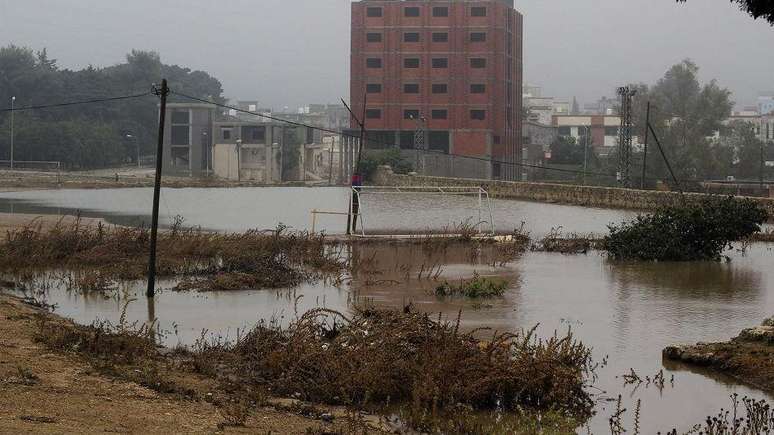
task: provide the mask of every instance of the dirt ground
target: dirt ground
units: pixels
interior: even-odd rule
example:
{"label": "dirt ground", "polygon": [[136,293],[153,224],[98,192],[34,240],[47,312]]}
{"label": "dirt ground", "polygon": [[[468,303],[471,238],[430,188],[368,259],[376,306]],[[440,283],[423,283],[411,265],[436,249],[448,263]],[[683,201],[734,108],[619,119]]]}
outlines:
{"label": "dirt ground", "polygon": [[66,321],[28,305],[16,298],[0,293],[0,433],[101,433],[108,432],[131,433],[209,433],[314,434],[346,432],[347,423],[342,416],[329,423],[272,407],[264,407],[253,411],[244,427],[220,427],[225,418],[216,407],[206,401],[188,400],[174,396],[161,394],[133,383],[97,375],[87,362],[74,355],[52,353],[33,340],[40,316],[51,316],[56,321]]}

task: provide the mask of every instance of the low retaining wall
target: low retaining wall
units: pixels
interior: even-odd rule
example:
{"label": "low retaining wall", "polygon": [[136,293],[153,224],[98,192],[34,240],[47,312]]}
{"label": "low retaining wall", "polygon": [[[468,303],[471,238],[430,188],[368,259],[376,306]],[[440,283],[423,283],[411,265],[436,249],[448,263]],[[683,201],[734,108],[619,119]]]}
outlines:
{"label": "low retaining wall", "polygon": [[[663,206],[681,204],[679,192],[671,192],[604,187],[508,181],[463,179],[394,174],[390,166],[383,166],[378,168],[373,178],[375,185],[392,186],[461,186],[468,187],[483,186],[487,188],[492,198],[507,198],[592,207],[643,210],[652,210]],[[751,198],[760,203],[769,213],[770,219],[774,217],[774,198]],[[706,194],[696,193],[685,193],[688,201],[704,198]]]}

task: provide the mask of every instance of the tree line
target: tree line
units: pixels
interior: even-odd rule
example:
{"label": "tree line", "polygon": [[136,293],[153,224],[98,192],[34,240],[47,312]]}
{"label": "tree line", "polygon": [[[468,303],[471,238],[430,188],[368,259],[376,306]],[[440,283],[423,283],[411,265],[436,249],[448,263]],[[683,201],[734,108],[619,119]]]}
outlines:
{"label": "tree line", "polygon": [[[158,124],[158,98],[149,95],[140,98],[56,108],[14,112],[14,160],[60,161],[66,169],[91,169],[135,162],[138,145],[142,155],[154,153]],[[16,97],[15,107],[36,106],[105,98],[150,92],[152,83],[160,83],[161,78],[167,78],[172,89],[200,98],[212,99],[224,103],[222,84],[207,73],[180,66],[163,64],[158,53],[134,50],[127,55],[124,63],[102,68],[90,67],[78,70],[60,68],[45,49],[37,52],[29,48],[10,45],[0,48],[0,108],[10,108],[12,97]],[[10,112],[1,112],[0,120],[0,161],[10,157]]]}
{"label": "tree line", "polygon": [[[721,179],[731,176],[741,179],[759,179],[762,155],[768,159],[769,150],[774,144],[765,144],[758,137],[753,123],[737,121],[728,123],[734,104],[731,91],[721,86],[714,80],[702,84],[698,78],[699,67],[689,59],[672,66],[655,84],[636,83],[629,86],[637,91],[633,100],[634,134],[643,140],[646,126],[647,102],[651,103],[650,121],[679,180],[686,181],[694,180]],[[551,146],[553,156],[552,163],[581,164],[583,160],[583,139],[578,144],[573,138],[559,137]],[[651,134],[647,159],[647,176],[651,184],[654,179],[669,181],[670,177],[664,160],[658,151],[656,142]],[[593,168],[603,170],[607,173],[616,173],[618,161],[617,150],[606,159],[592,158]],[[640,176],[644,152],[633,153],[633,179],[637,180]]]}

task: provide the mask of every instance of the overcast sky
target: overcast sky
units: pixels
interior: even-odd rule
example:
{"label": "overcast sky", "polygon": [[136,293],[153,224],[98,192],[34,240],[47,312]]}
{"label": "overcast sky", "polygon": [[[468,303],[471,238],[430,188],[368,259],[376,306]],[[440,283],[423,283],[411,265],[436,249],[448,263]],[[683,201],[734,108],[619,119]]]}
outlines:
{"label": "overcast sky", "polygon": [[[104,66],[119,63],[132,48],[159,51],[164,62],[205,70],[221,80],[227,97],[238,99],[257,99],[267,106],[293,108],[310,103],[335,102],[348,95],[349,55],[349,0],[0,0],[0,44],[15,44],[48,51],[64,67]],[[689,56],[701,67],[702,80],[715,79],[733,91],[739,106],[753,104],[759,92],[774,90],[774,27],[752,19],[725,0],[689,0],[688,5],[678,5],[672,0],[516,0],[516,7],[525,15],[525,82],[542,86],[545,94],[567,98],[577,97],[581,103],[591,102],[603,95],[611,95],[615,86],[634,81],[654,82],[673,64]]]}

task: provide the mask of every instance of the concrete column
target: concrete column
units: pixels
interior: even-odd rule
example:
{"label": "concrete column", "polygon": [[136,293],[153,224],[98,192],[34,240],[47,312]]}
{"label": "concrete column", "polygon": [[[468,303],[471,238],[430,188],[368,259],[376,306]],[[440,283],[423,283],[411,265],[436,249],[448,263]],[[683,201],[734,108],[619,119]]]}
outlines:
{"label": "concrete column", "polygon": [[272,184],[272,146],[271,142],[268,142],[265,147],[264,153],[265,155],[264,180],[265,184]]}
{"label": "concrete column", "polygon": [[348,138],[344,136],[340,136],[340,139],[338,149],[338,167],[339,165],[338,180],[339,184],[343,184],[344,175],[343,171],[344,165],[344,146]]}

